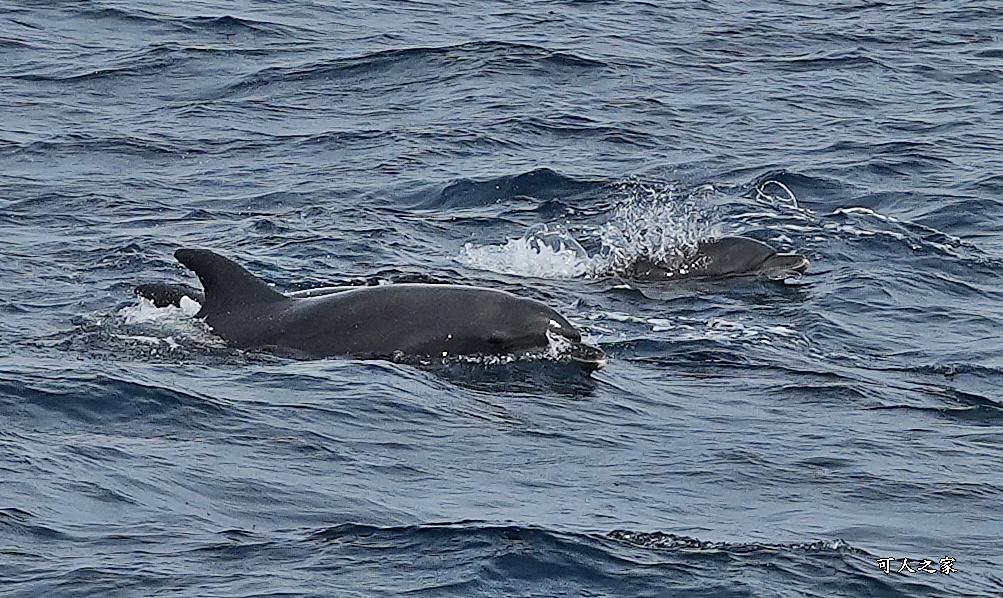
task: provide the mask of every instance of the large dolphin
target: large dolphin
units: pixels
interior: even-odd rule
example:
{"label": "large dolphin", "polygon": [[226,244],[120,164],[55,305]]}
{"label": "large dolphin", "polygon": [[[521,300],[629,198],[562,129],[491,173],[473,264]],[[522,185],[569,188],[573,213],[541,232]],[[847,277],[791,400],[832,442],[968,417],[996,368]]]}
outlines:
{"label": "large dolphin", "polygon": [[695,256],[682,267],[670,268],[645,257],[638,258],[628,267],[625,273],[628,278],[646,281],[662,281],[692,278],[723,278],[741,276],[762,276],[773,279],[781,279],[804,272],[810,263],[804,255],[789,253],[779,253],[770,245],[751,238],[738,236],[727,236],[719,239],[703,241],[698,244]]}
{"label": "large dolphin", "polygon": [[567,355],[591,369],[604,366],[606,358],[601,349],[582,342],[581,334],[568,320],[541,302],[499,290],[469,286],[425,284],[399,284],[331,290],[317,296],[288,296],[278,292],[261,279],[231,260],[206,249],[178,249],[174,257],[198,276],[204,290],[204,297],[193,287],[160,283],[136,287],[136,292],[160,305],[178,304],[184,296],[202,304],[196,317],[204,318],[213,332],[235,347],[245,349],[280,349],[308,357],[349,356],[361,358],[437,358],[454,356],[530,354],[547,350],[553,336],[568,344]]}

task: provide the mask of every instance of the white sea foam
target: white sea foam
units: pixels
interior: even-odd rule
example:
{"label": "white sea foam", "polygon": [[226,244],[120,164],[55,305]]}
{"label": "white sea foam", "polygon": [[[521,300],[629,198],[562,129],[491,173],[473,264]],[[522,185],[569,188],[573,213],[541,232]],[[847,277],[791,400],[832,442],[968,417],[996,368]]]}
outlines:
{"label": "white sea foam", "polygon": [[193,317],[201,310],[202,305],[187,296],[183,296],[180,300],[180,309],[186,316]]}
{"label": "white sea foam", "polygon": [[[145,324],[162,320],[165,312],[158,308],[149,300],[145,298],[140,298],[138,304],[125,307],[119,311],[119,315],[123,318],[123,322],[127,325]],[[171,307],[163,309],[178,309]]]}
{"label": "white sea foam", "polygon": [[756,189],[755,201],[767,203],[775,207],[786,208],[797,210],[801,209],[793,191],[785,184],[776,180],[770,179],[759,184]]}
{"label": "white sea foam", "polygon": [[181,301],[181,307],[170,306],[159,308],[146,298],[140,298],[136,304],[124,307],[117,313],[121,326],[116,326],[113,335],[127,341],[165,347],[171,350],[177,349],[187,341],[202,345],[222,346],[222,341],[210,333],[204,323],[192,318],[201,308],[200,304],[184,296]]}
{"label": "white sea foam", "polygon": [[509,239],[504,245],[476,245],[468,242],[460,252],[460,261],[471,267],[509,274],[541,278],[570,278],[587,276],[593,268],[592,261],[587,252],[571,234],[559,224],[542,224],[530,228],[521,238]]}
{"label": "white sea foam", "polygon": [[[652,332],[672,332],[673,340],[682,341],[707,340],[745,340],[770,344],[775,337],[783,337],[797,340],[799,336],[798,330],[785,326],[762,326],[719,318],[706,321],[686,317],[664,318],[655,317],[651,318],[636,316],[620,312],[604,312],[591,316],[592,321],[605,320],[634,323],[650,327]],[[592,328],[599,328],[594,323]]]}

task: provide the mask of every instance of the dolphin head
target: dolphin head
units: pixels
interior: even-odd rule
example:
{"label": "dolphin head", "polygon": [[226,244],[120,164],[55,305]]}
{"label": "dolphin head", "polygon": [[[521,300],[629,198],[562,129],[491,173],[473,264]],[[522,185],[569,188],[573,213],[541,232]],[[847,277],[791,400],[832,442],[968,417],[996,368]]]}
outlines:
{"label": "dolphin head", "polygon": [[790,276],[804,273],[807,269],[810,263],[808,259],[803,255],[791,253],[777,253],[765,260],[760,266],[758,274],[766,277],[772,280],[782,280]]}
{"label": "dolphin head", "polygon": [[771,279],[782,279],[793,274],[799,274],[805,271],[810,262],[802,254],[780,253],[767,244],[751,238],[736,236],[728,236],[713,240],[707,240],[698,244],[697,250],[690,263],[678,268],[671,268],[647,257],[639,257],[626,269],[626,275],[630,278],[639,280],[660,281],[684,278],[724,278],[742,276],[764,276]]}

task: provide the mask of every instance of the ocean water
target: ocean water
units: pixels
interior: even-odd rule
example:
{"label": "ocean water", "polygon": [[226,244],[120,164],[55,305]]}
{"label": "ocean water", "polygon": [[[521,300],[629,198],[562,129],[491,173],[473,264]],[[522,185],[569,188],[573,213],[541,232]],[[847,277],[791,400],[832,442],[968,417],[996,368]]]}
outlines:
{"label": "ocean water", "polygon": [[[1003,594],[1003,201],[1003,19],[997,2],[745,1],[619,2],[255,2],[0,1],[0,596],[878,596],[998,596]],[[209,247],[229,255],[283,290],[416,280],[487,285],[543,300],[581,326],[610,356],[609,366],[588,377],[546,361],[425,367],[344,359],[301,361],[230,349],[180,309],[156,310],[131,294],[141,281],[195,282],[171,256],[181,246]],[[811,267],[801,278],[636,284],[619,277],[624,262],[643,253],[670,256],[701,238],[736,232],[809,256]]]}

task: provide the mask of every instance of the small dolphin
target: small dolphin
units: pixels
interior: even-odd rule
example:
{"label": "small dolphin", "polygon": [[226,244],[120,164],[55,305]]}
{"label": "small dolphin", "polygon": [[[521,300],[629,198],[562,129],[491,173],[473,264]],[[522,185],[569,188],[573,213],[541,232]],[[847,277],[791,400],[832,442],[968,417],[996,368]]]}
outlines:
{"label": "small dolphin", "polygon": [[626,269],[627,278],[646,281],[662,281],[686,278],[722,278],[742,276],[762,276],[772,279],[782,279],[795,274],[804,273],[810,262],[804,255],[789,253],[779,253],[769,245],[754,239],[738,236],[729,236],[714,240],[699,242],[694,258],[681,268],[673,269],[657,263],[646,257],[639,257]]}
{"label": "small dolphin", "polygon": [[590,369],[604,367],[607,358],[600,348],[583,343],[580,332],[565,318],[541,302],[499,290],[469,286],[425,284],[399,284],[349,288],[330,288],[312,296],[288,296],[274,290],[263,280],[231,260],[206,249],[178,249],[174,257],[199,277],[205,296],[191,286],[159,283],[138,286],[135,291],[158,305],[179,304],[183,296],[199,302],[202,308],[195,316],[204,319],[214,332],[233,346],[242,349],[279,349],[308,357],[350,356],[360,358],[440,358],[448,356],[490,355],[495,356],[522,355],[546,351],[552,336],[568,344],[567,356]]}

